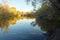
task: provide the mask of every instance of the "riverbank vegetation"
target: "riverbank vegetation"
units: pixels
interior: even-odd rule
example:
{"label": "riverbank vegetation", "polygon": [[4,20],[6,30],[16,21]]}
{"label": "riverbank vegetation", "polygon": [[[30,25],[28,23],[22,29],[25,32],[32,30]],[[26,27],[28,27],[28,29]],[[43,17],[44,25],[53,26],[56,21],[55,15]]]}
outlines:
{"label": "riverbank vegetation", "polygon": [[[46,1],[42,0],[41,0],[42,2],[41,6],[39,3],[41,3],[40,2],[36,0],[31,1],[31,0],[30,1],[31,2],[32,2],[34,9],[35,7],[34,13],[33,11],[31,15],[33,15],[31,16],[36,18],[36,22],[35,23],[38,24],[42,29],[43,27],[43,31],[44,29],[47,30],[53,30],[59,27],[60,25],[59,26],[60,22],[60,13],[59,9],[60,11],[60,6],[58,1],[54,0],[48,0],[50,1],[44,0]],[[39,4],[40,6],[41,7],[36,6]],[[35,8],[38,7],[37,9]],[[36,24],[32,24],[34,25]],[[37,3],[38,3],[38,4],[37,5]],[[28,1],[28,2],[29,2],[29,1]]]}

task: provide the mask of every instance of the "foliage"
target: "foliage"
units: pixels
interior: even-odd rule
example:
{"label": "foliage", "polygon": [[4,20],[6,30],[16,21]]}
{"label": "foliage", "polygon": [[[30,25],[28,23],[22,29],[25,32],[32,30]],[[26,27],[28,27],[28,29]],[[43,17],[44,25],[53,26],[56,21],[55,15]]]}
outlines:
{"label": "foliage", "polygon": [[[36,9],[36,12],[34,14],[36,18],[36,25],[37,23],[40,27],[41,26],[42,29],[45,30],[53,30],[57,28],[59,28],[60,24],[59,26],[60,22],[60,14],[59,10],[55,10],[58,8],[56,8],[50,3],[48,3],[44,2],[41,7],[40,9],[39,7],[37,11]],[[57,7],[58,7],[58,6],[57,5]]]}
{"label": "foliage", "polygon": [[15,7],[11,7],[11,9],[8,5],[4,5],[0,4],[0,26],[1,28],[5,26],[7,27],[11,24],[15,24],[17,20],[18,20],[22,17],[21,16],[23,13],[19,11],[18,10],[17,12]]}
{"label": "foliage", "polygon": [[31,3],[34,8],[34,11],[44,3],[44,2],[48,2],[48,0],[26,0],[27,4]]}
{"label": "foliage", "polygon": [[16,17],[20,17],[18,16],[21,15],[22,12],[18,11],[15,10],[17,9],[13,7],[11,8],[7,5],[0,5],[0,20],[4,19],[2,20],[7,19]]}

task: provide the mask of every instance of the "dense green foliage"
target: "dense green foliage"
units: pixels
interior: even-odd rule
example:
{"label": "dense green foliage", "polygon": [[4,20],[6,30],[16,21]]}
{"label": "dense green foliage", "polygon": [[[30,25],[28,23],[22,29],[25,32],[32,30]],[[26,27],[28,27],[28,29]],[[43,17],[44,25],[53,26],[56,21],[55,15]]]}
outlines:
{"label": "dense green foliage", "polygon": [[60,9],[59,5],[60,6],[57,0],[56,1],[54,0],[55,1],[51,0],[50,2],[45,2],[41,5],[40,9],[39,7],[37,11],[36,9],[36,13],[35,11],[34,14],[32,13],[36,18],[36,25],[37,23],[40,27],[41,26],[42,29],[45,30],[53,30],[57,28],[59,28],[60,24],[60,12],[59,7]]}

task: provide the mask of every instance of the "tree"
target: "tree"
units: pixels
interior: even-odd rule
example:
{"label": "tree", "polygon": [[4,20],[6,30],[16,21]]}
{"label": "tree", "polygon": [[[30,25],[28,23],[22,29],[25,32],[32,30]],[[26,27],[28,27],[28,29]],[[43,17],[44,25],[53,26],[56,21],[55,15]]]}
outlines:
{"label": "tree", "polygon": [[[59,5],[60,3],[58,2],[59,0],[49,0],[49,2],[46,2],[46,1],[42,3],[41,7],[36,10],[36,12],[34,14],[36,16],[36,22],[38,25],[41,26],[41,27],[46,29],[47,28],[48,30],[54,30],[55,28],[58,28],[60,25],[59,24],[60,24],[60,5]],[[45,28],[45,27],[47,27]]]}

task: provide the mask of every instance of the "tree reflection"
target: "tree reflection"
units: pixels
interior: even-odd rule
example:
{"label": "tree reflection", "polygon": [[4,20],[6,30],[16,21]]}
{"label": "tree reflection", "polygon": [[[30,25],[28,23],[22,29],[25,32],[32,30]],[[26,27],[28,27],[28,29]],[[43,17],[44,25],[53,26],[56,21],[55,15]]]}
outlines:
{"label": "tree reflection", "polygon": [[4,19],[1,19],[0,22],[0,28],[4,29],[5,33],[6,31],[7,33],[8,27],[11,23],[12,25],[16,24],[17,19],[18,20],[15,16],[14,18],[6,19],[8,20]]}
{"label": "tree reflection", "polygon": [[[20,19],[24,19],[24,18],[28,19],[29,21],[31,18],[29,18],[24,16],[21,16],[21,17],[14,17],[14,18],[9,18],[9,19],[2,19],[0,20],[0,27],[2,31],[2,29],[4,29],[4,33],[8,33],[8,28],[11,24],[13,25],[16,24],[16,21],[20,20]],[[33,18],[32,19],[33,19]]]}

